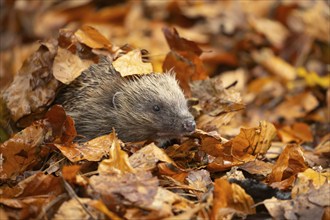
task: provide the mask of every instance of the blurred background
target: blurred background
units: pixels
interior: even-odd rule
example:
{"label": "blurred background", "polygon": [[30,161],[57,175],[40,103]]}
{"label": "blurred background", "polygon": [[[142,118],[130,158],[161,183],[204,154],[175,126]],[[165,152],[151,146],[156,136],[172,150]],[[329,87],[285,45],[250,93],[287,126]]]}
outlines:
{"label": "blurred background", "polygon": [[[164,59],[168,49],[161,28],[167,25],[176,26],[180,35],[201,45],[204,51],[202,59],[210,74],[216,74],[239,67],[246,67],[250,69],[255,66],[255,61],[250,53],[253,49],[268,48],[295,67],[305,66],[306,71],[314,71],[321,76],[329,73],[329,2],[321,0],[226,0],[219,1],[167,0],[134,0],[130,1],[112,0],[70,0],[66,1],[56,0],[1,0],[0,48],[1,52],[1,59],[0,78],[2,87],[11,80],[27,56],[36,49],[34,41],[56,37],[60,28],[68,28],[74,30],[85,24],[91,25],[96,28],[112,42],[119,46],[129,44],[135,47],[146,49],[152,54],[154,59]],[[263,74],[256,69],[253,74]]]}

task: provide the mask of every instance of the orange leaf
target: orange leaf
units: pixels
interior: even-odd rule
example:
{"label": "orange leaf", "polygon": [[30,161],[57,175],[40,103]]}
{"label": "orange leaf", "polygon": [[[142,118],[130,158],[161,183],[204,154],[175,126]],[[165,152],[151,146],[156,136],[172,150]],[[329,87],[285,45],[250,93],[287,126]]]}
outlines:
{"label": "orange leaf", "polygon": [[105,48],[109,50],[111,50],[112,46],[111,42],[94,28],[90,26],[86,25],[83,25],[81,28],[76,31],[74,35],[77,37],[78,41],[90,47],[91,48],[98,49]]}
{"label": "orange leaf", "polygon": [[103,159],[99,165],[98,170],[100,174],[115,173],[123,174],[128,173],[133,173],[136,171],[135,170],[131,165],[129,161],[127,153],[121,149],[121,145],[122,143],[117,137],[114,131],[110,134],[110,135],[113,141],[112,141],[109,153],[110,155],[110,159]]}
{"label": "orange leaf", "polygon": [[70,143],[63,145],[59,144],[55,144],[55,148],[56,146],[62,153],[65,156],[72,162],[75,162],[83,160],[94,161],[99,161],[101,160],[103,156],[105,156],[109,154],[109,150],[111,145],[114,140],[114,138],[112,134],[108,134],[110,135],[105,135],[98,137],[80,145],[76,143]]}
{"label": "orange leaf", "polygon": [[288,144],[285,148],[276,162],[273,168],[272,172],[268,178],[270,184],[273,183],[282,181],[296,175],[297,173],[302,172],[308,168],[305,162],[303,155],[303,153],[299,145],[295,144]]}
{"label": "orange leaf", "polygon": [[254,204],[252,197],[245,193],[244,189],[243,189],[238,185],[234,183],[230,184],[226,179],[216,179],[215,182],[213,206],[211,219],[220,219],[225,218],[232,215],[236,213],[247,215],[249,214],[253,214],[257,211],[252,207]]}

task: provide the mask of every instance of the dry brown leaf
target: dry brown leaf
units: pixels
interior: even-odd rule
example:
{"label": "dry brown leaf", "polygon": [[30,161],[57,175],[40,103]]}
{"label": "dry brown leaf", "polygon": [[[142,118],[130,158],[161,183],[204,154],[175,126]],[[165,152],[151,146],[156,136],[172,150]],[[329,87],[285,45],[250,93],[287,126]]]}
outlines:
{"label": "dry brown leaf", "polygon": [[40,156],[38,152],[38,154],[35,153],[42,149],[41,145],[44,141],[47,130],[44,126],[40,126],[39,124],[33,124],[2,144],[0,145],[1,153],[1,158],[3,158],[3,161],[0,167],[0,179],[4,180],[12,177],[26,170],[27,167],[37,162]]}
{"label": "dry brown leaf", "polygon": [[45,118],[47,125],[51,127],[52,131],[52,138],[49,140],[55,143],[70,143],[73,141],[77,134],[74,126],[74,122],[72,118],[66,114],[62,106],[58,105],[53,105],[45,115]]}
{"label": "dry brown leaf", "polygon": [[71,162],[75,162],[83,160],[94,161],[99,161],[105,156],[109,155],[110,147],[114,141],[114,137],[111,132],[111,134],[98,137],[82,144],[74,143],[69,143],[64,145],[58,144],[54,144],[54,146],[58,148],[62,153],[64,156],[68,158]]}
{"label": "dry brown leaf", "polygon": [[289,33],[286,27],[280,23],[280,22],[264,18],[258,18],[250,16],[248,20],[249,24],[258,32],[263,34],[269,40],[271,44],[277,48],[281,49],[284,45],[286,39],[289,35]]}
{"label": "dry brown leaf", "polygon": [[91,186],[90,194],[94,196],[99,197],[95,193],[101,196],[102,200],[107,206],[112,211],[117,210],[115,206],[120,205],[132,205],[143,208],[148,208],[153,202],[157,193],[158,183],[158,179],[152,176],[150,172],[146,172],[142,172],[134,173],[127,173],[120,175],[106,175],[92,176],[90,179],[90,188]]}
{"label": "dry brown leaf", "polygon": [[254,214],[256,211],[254,207],[252,207],[254,204],[252,197],[245,193],[244,189],[234,183],[230,184],[226,179],[216,179],[215,184],[213,204],[211,219],[218,219],[231,217],[235,214],[242,215]]}
{"label": "dry brown leaf", "polygon": [[307,193],[298,196],[294,199],[290,200],[279,200],[275,198],[265,200],[263,203],[272,217],[275,219],[297,219],[297,215],[301,219],[325,219],[321,217],[324,216],[326,208],[330,206],[330,188],[328,184],[326,184],[321,187],[322,188],[316,189],[311,188]]}
{"label": "dry brown leaf", "polygon": [[121,145],[122,143],[117,137],[114,131],[110,134],[112,140],[110,149],[109,153],[110,157],[110,159],[105,159],[101,161],[98,168],[98,172],[101,174],[115,173],[120,174],[131,173],[135,172],[135,170],[131,165],[129,161],[127,153],[121,149]]}
{"label": "dry brown leaf", "polygon": [[85,70],[92,64],[93,64],[93,61],[85,59],[81,59],[78,55],[74,54],[72,54],[69,50],[59,47],[53,63],[53,74],[56,79],[65,84],[69,84],[75,79]]}
{"label": "dry brown leaf", "polygon": [[208,127],[215,127],[219,128],[223,125],[228,123],[232,118],[235,114],[233,113],[243,109],[244,109],[244,105],[242,103],[242,99],[240,93],[234,88],[225,89],[221,80],[221,76],[217,76],[210,79],[203,80],[199,81],[195,81],[190,84],[192,96],[199,99],[199,104],[203,111],[204,115],[201,115],[198,119],[197,124],[199,128],[204,129]]}
{"label": "dry brown leaf", "polygon": [[150,171],[156,168],[158,162],[164,162],[175,165],[174,161],[165,153],[163,149],[158,148],[154,143],[152,143],[148,145],[139,150],[129,157],[129,161],[131,165],[134,169],[141,169],[146,171]]}
{"label": "dry brown leaf", "polygon": [[330,155],[330,147],[329,149],[330,143],[330,133],[326,135],[321,139],[321,140],[319,144],[317,146],[314,151],[315,153],[316,154],[321,156],[328,157],[329,159]]}
{"label": "dry brown leaf", "polygon": [[260,51],[253,51],[252,54],[252,58],[263,67],[272,74],[273,74],[282,78],[285,80],[293,80],[295,79],[297,74],[295,68],[290,64],[285,61],[279,57],[275,56],[271,50],[269,49],[264,49]]}
{"label": "dry brown leaf", "polygon": [[222,171],[230,169],[231,167],[239,165],[245,162],[254,160],[255,156],[248,154],[241,155],[240,157],[234,156],[231,147],[225,147],[225,145],[220,137],[220,136],[208,133],[198,130],[193,135],[199,139],[200,139],[200,150],[208,154],[208,158],[207,169],[212,172],[217,171]]}
{"label": "dry brown leaf", "polygon": [[[103,218],[102,214],[98,212],[89,205],[93,201],[89,198],[73,198],[68,201],[66,201],[63,203],[55,214],[53,219],[55,220],[70,219],[76,219],[87,220],[91,218],[92,217],[96,219],[97,218]],[[87,208],[88,212],[86,210]]]}
{"label": "dry brown leaf", "polygon": [[208,191],[209,187],[213,184],[211,179],[210,174],[208,171],[203,169],[204,170],[194,170],[189,172],[185,182],[187,182],[190,188],[191,187],[196,190],[190,190],[190,193],[194,195],[200,200],[201,200],[206,197],[205,196]]}
{"label": "dry brown leaf", "polygon": [[310,191],[311,183],[315,189],[319,189],[322,185],[327,184],[325,183],[329,184],[329,182],[328,178],[330,173],[329,172],[325,173],[320,173],[309,168],[302,172],[298,173],[296,181],[291,193],[293,199],[297,197],[297,196],[301,194],[305,194],[309,189]]}
{"label": "dry brown leaf", "polygon": [[0,199],[0,203],[9,217],[17,219],[22,219],[37,218],[42,211],[58,196],[64,192],[64,190],[61,182],[61,178],[50,175],[46,175],[41,172],[39,172],[22,181],[14,187],[1,187],[2,195]]}
{"label": "dry brown leaf", "polygon": [[280,129],[278,129],[278,134],[282,141],[282,142],[286,143],[295,142],[300,144],[303,142],[311,142],[313,141],[313,137],[312,132],[310,128],[307,124],[300,122],[296,122],[290,126],[285,126]]}
{"label": "dry brown leaf", "polygon": [[235,166],[241,165],[247,162],[254,161],[257,155],[264,155],[269,148],[272,140],[275,136],[276,132],[275,126],[268,122],[261,121],[259,127],[246,129],[242,128],[240,134],[235,137],[231,140],[225,143],[223,143],[215,138],[210,136],[202,136],[201,149],[216,158],[211,160],[207,166],[209,171],[223,171]]}
{"label": "dry brown leaf", "polygon": [[83,25],[80,29],[77,30],[74,34],[78,40],[80,42],[86,45],[91,48],[98,49],[106,48],[107,49],[111,51],[112,47],[112,45],[110,41],[100,33],[93,27],[87,25]]}
{"label": "dry brown leaf", "polygon": [[24,45],[15,45],[15,47],[10,50],[6,50],[1,52],[0,55],[0,90],[3,90],[12,80],[14,76],[18,73],[20,68],[21,68],[24,61],[36,51],[37,51],[41,43],[37,42],[33,43]]}
{"label": "dry brown leaf", "polygon": [[251,174],[262,175],[266,177],[267,176],[271,173],[273,166],[273,164],[259,160],[254,160],[256,161],[251,161],[239,166],[239,168]]}
{"label": "dry brown leaf", "polygon": [[68,121],[71,123],[72,119],[66,115],[62,107],[58,106],[54,106],[45,115],[46,118],[35,122],[31,125],[15,135],[4,143],[0,145],[1,156],[4,160],[0,167],[0,179],[5,179],[14,178],[14,176],[23,172],[29,167],[33,167],[35,165],[41,160],[49,154],[50,148],[43,145],[48,142],[59,140],[67,141],[72,139],[71,135],[75,136],[75,132],[73,124],[68,125]]}
{"label": "dry brown leaf", "polygon": [[203,191],[201,192],[206,192],[209,184],[212,184],[212,181],[210,177],[210,173],[208,171],[204,170],[198,170],[196,171],[191,171],[189,172],[187,177],[186,180],[190,186],[194,188]]}
{"label": "dry brown leaf", "polygon": [[182,168],[186,168],[190,165],[188,164],[194,163],[197,158],[196,157],[198,153],[199,144],[195,141],[193,139],[189,139],[185,141],[180,145],[175,144],[165,149],[166,154],[180,167]]}
{"label": "dry brown leaf", "polygon": [[314,109],[319,105],[319,103],[315,96],[310,92],[305,92],[292,96],[286,97],[288,98],[273,110],[273,115],[276,117],[283,117],[288,120],[293,120],[297,118],[305,117],[307,113],[308,113]]}
{"label": "dry brown leaf", "polygon": [[118,58],[112,63],[115,69],[120,73],[122,77],[132,75],[136,75],[147,74],[153,72],[153,68],[151,63],[146,63],[142,62],[142,58],[141,51],[137,49],[131,51],[124,55]]}
{"label": "dry brown leaf", "polygon": [[271,146],[271,142],[276,135],[276,129],[272,123],[264,121],[259,121],[259,127],[253,128],[241,128],[240,134],[228,142],[224,144],[226,148],[227,147],[231,146],[233,153],[238,156],[243,155],[247,153],[253,155],[262,155],[266,153]]}
{"label": "dry brown leaf", "polygon": [[[305,162],[303,155],[303,153],[300,146],[296,144],[288,144],[279,157],[274,166],[271,174],[269,175],[268,180],[270,184],[272,184],[276,182],[280,182],[287,179],[295,177],[296,173],[302,172],[308,168]],[[285,188],[290,187],[290,185],[283,185],[281,186]],[[292,184],[292,181],[289,181],[288,184]]]}
{"label": "dry brown leaf", "polygon": [[178,213],[183,212],[190,209],[192,206],[193,208],[193,203],[186,199],[172,192],[161,187],[158,187],[157,193],[154,198],[153,202],[150,206],[150,209],[157,211],[157,217],[159,218],[172,216],[174,211]]}
{"label": "dry brown leaf", "polygon": [[24,116],[34,112],[40,111],[45,106],[50,104],[55,99],[55,92],[59,85],[59,83],[52,75],[53,62],[57,49],[57,43],[54,39],[49,41],[42,43],[37,51],[32,54],[24,63],[19,72],[14,78],[14,80],[4,92],[3,97],[7,106],[10,111],[12,118],[15,122]]}
{"label": "dry brown leaf", "polygon": [[294,10],[288,18],[288,24],[291,29],[301,34],[304,32],[313,37],[324,42],[329,43],[330,39],[329,28],[328,24],[329,14],[328,7],[327,3],[323,1],[316,1],[308,7],[302,10]]}
{"label": "dry brown leaf", "polygon": [[189,83],[193,80],[201,80],[206,78],[207,74],[199,57],[202,51],[195,42],[187,40],[184,38],[180,37],[178,33],[174,27],[173,29],[167,28],[163,28],[163,32],[169,46],[171,50],[167,55],[163,63],[163,71],[168,71],[173,70],[176,74],[178,80],[185,93],[189,96],[190,92]]}
{"label": "dry brown leaf", "polygon": [[159,174],[162,175],[165,179],[169,179],[169,181],[174,182],[176,182],[174,183],[182,188],[185,188],[185,186],[183,186],[188,175],[188,172],[183,169],[181,169],[168,163],[159,163],[157,166]]}
{"label": "dry brown leaf", "polygon": [[89,205],[93,207],[93,208],[106,215],[109,219],[115,220],[119,220],[123,219],[121,218],[113,212],[108,209],[104,203],[100,200],[93,200],[89,202]]}
{"label": "dry brown leaf", "polygon": [[172,28],[165,27],[164,29],[163,27],[163,32],[167,41],[168,44],[171,50],[176,51],[188,51],[192,53],[197,55],[197,56],[201,55],[202,51],[196,43],[194,42],[181,37],[179,35],[176,29],[174,28],[170,29]]}
{"label": "dry brown leaf", "polygon": [[62,169],[62,175],[64,179],[70,183],[75,183],[76,181],[76,176],[77,176],[79,171],[80,171],[81,166],[79,165],[73,165],[69,166],[64,166]]}

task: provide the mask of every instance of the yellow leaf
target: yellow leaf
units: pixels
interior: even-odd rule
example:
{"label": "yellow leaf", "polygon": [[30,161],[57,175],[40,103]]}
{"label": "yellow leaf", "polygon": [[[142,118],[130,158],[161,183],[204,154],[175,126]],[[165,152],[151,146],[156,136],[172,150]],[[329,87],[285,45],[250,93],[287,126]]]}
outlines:
{"label": "yellow leaf", "polygon": [[113,133],[109,134],[113,136],[113,142],[112,142],[109,154],[110,154],[110,159],[103,159],[99,165],[98,170],[100,174],[115,173],[123,174],[126,173],[134,173],[135,171],[133,167],[131,165],[129,161],[127,153],[125,151],[121,150],[121,144],[122,142],[116,137],[115,132],[111,132]]}
{"label": "yellow leaf", "polygon": [[140,50],[133,50],[115,60],[113,63],[114,68],[124,77],[124,76],[135,75],[147,74],[153,72],[152,64],[150,63],[146,63],[142,62],[142,58]]}
{"label": "yellow leaf", "polygon": [[327,175],[329,175],[329,172],[325,173],[321,173],[309,168],[304,171],[305,172],[298,173],[297,179],[294,186],[292,190],[292,198],[294,198],[298,195],[303,194],[310,190],[311,186],[310,187],[310,183],[312,183],[315,189],[319,189],[321,186],[327,182],[328,182],[328,178]]}
{"label": "yellow leaf", "polygon": [[307,70],[306,69],[301,67],[297,69],[297,75],[305,79],[307,85],[312,86],[316,86],[316,85],[320,86],[324,88],[329,88],[330,86],[330,75],[324,76],[323,77],[319,76],[316,72],[307,72]]}

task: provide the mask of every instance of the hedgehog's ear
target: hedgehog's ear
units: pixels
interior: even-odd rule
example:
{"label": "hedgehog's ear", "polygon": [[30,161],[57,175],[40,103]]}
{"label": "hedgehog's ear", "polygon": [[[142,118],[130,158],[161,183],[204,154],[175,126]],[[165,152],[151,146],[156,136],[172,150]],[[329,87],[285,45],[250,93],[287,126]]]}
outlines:
{"label": "hedgehog's ear", "polygon": [[112,103],[113,107],[117,110],[119,106],[120,105],[116,104],[117,99],[116,101],[117,98],[118,100],[118,96],[124,92],[117,92],[113,95],[112,99]]}

